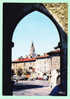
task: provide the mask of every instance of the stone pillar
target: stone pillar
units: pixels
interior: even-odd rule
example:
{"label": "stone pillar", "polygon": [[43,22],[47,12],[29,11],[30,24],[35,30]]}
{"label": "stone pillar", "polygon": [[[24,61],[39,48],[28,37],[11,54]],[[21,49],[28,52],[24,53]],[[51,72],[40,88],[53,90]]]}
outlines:
{"label": "stone pillar", "polygon": [[[4,40],[3,40],[3,95],[12,95],[12,86],[13,86],[12,84],[13,84],[11,80],[11,46],[10,43],[8,42],[8,39],[7,40],[5,39],[5,35],[4,35]],[[9,44],[8,43],[9,43]]]}
{"label": "stone pillar", "polygon": [[65,95],[67,95],[67,49],[65,44],[64,47],[62,45],[61,52],[61,70],[60,68],[61,72],[61,87]]}

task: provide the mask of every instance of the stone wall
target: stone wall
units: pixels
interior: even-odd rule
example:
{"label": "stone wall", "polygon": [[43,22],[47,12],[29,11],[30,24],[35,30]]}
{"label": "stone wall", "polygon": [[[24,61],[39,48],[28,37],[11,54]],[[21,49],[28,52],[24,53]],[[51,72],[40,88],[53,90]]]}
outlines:
{"label": "stone wall", "polygon": [[53,15],[51,16],[55,16],[54,17],[64,30],[67,34],[68,32],[68,4],[66,3],[47,3],[43,5],[49,10],[49,12]]}

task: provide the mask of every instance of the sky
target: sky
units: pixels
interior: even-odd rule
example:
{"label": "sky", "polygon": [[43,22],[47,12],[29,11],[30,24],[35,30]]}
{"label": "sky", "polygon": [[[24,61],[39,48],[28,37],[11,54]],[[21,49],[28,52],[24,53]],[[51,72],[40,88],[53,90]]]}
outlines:
{"label": "sky", "polygon": [[58,45],[59,40],[60,42],[59,35],[57,29],[52,21],[47,17],[43,14],[39,12],[35,11],[31,13],[26,16],[20,20],[16,27],[14,31],[12,40],[14,43],[14,47],[12,49],[12,60],[14,60],[21,56],[26,57],[24,56],[29,55],[31,44],[33,41],[35,48],[35,53],[37,54],[41,54],[46,53],[55,49],[53,48]]}

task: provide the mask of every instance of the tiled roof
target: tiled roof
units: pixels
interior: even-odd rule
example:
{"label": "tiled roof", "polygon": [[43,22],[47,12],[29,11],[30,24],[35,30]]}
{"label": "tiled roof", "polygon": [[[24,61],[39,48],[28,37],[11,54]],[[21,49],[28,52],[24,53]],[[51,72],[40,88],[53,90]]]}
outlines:
{"label": "tiled roof", "polygon": [[22,58],[14,60],[13,62],[24,62],[35,61],[36,59],[40,59],[47,58],[49,55],[50,57],[51,52],[53,54],[60,53],[60,50],[55,50],[53,51],[52,51],[48,53],[44,54],[46,55],[37,56],[34,58]]}
{"label": "tiled roof", "polygon": [[35,58],[23,58],[21,59],[17,59],[14,61],[12,62],[22,62],[31,61],[35,61],[37,59]]}
{"label": "tiled roof", "polygon": [[35,58],[27,58],[17,59],[12,62],[25,62],[34,61],[39,58],[45,58],[49,56],[47,55],[43,56],[38,56]]}
{"label": "tiled roof", "polygon": [[52,51],[51,51],[46,54],[51,54],[52,53],[53,54],[60,53],[60,49]]}
{"label": "tiled roof", "polygon": [[37,55],[36,59],[41,58],[46,58],[50,55],[47,54],[46,55],[38,56]]}

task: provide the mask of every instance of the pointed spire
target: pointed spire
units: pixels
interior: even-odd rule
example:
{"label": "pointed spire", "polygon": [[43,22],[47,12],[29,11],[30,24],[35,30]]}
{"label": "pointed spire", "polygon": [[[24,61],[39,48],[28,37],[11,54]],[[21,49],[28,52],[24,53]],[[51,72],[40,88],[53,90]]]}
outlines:
{"label": "pointed spire", "polygon": [[30,50],[30,55],[29,56],[31,57],[35,57],[36,56],[35,51],[34,43],[32,42]]}
{"label": "pointed spire", "polygon": [[35,52],[35,48],[33,43],[32,41],[31,47],[31,51],[32,53]]}

